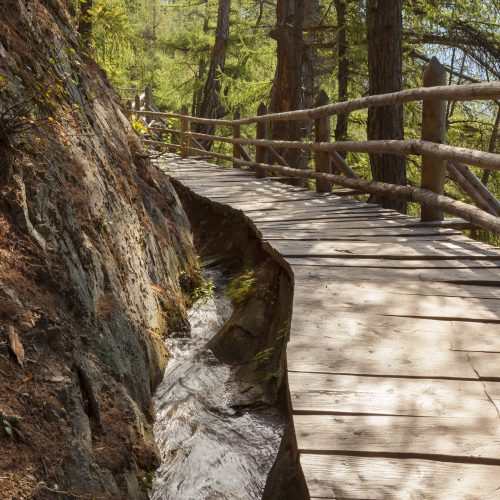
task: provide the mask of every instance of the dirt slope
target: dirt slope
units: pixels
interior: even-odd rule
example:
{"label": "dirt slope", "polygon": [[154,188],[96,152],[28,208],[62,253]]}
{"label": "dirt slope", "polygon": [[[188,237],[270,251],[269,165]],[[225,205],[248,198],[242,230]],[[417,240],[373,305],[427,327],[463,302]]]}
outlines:
{"label": "dirt slope", "polygon": [[[0,424],[0,498],[72,498],[71,492],[87,498],[139,498],[158,457],[151,438],[151,391],[159,380],[166,355],[160,338],[170,329],[184,326],[184,295],[177,281],[180,274],[185,285],[197,277],[188,221],[171,186],[143,157],[137,142],[102,71],[80,51],[66,7],[56,0],[0,0],[0,412],[23,417],[21,422],[11,424],[22,433],[11,438]],[[11,347],[16,335],[25,351],[16,357]]]}

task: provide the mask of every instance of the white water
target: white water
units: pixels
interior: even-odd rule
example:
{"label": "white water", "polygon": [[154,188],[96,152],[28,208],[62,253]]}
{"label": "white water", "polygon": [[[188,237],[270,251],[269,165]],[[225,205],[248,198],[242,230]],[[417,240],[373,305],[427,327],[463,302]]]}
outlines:
{"label": "white water", "polygon": [[207,342],[214,336],[229,318],[232,312],[231,304],[225,293],[225,283],[221,273],[209,270],[204,277],[216,283],[216,297],[194,306],[190,313],[191,337],[169,339],[166,343],[172,356],[166,369],[163,381],[158,388],[155,397],[157,419],[154,428],[155,438],[160,450],[162,462],[156,474],[149,497],[154,500],[191,500],[258,499],[262,497],[267,477],[277,455],[283,429],[276,419],[253,411],[243,412],[234,410],[231,406],[232,394],[238,390],[237,384],[231,377],[231,367],[218,362],[206,347]]}

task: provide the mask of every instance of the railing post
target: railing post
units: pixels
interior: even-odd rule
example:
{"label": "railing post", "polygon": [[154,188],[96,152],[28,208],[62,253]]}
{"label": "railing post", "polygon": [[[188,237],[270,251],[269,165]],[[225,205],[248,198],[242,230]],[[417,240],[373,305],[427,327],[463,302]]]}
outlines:
{"label": "railing post", "polygon": [[[326,116],[315,119],[315,142],[330,142],[331,133],[330,128],[330,116]],[[316,172],[332,173],[332,164],[329,152],[315,151],[314,155]],[[332,189],[332,183],[323,179],[316,179],[316,192],[321,193],[330,192]],[[315,105],[317,107],[329,104],[329,98],[325,91],[321,90]]]}
{"label": "railing post", "polygon": [[141,102],[140,95],[136,94],[135,97],[134,104],[134,108],[136,111],[140,111],[141,109]]}
{"label": "railing post", "polygon": [[[422,140],[430,141],[435,143],[444,144],[446,139],[446,101],[434,99],[423,100],[422,113],[422,127],[421,136]],[[424,154],[422,157],[422,175],[421,186],[438,194],[443,194],[445,181],[446,163],[444,159],[434,158]],[[441,86],[446,85],[446,69],[434,56],[424,70],[423,79],[423,83],[424,87]],[[421,218],[422,222],[443,220],[444,215],[441,210],[424,205],[421,206]]]}
{"label": "railing post", "polygon": [[[267,139],[267,122],[257,122],[256,127],[256,139]],[[256,162],[266,164],[267,162],[267,148],[262,146],[256,146]],[[263,116],[267,114],[267,108],[265,104],[261,103],[257,110],[257,116]],[[257,167],[255,169],[256,177],[263,178],[267,176],[267,171]]]}
{"label": "railing post", "polygon": [[[180,127],[181,157],[184,158],[189,157],[189,138],[188,134],[190,129],[190,124],[189,120],[185,118],[180,118]],[[181,115],[187,116],[189,111],[187,105],[183,105],[180,110]]]}
{"label": "railing post", "polygon": [[[241,129],[240,125],[233,125],[233,138],[238,140],[241,136]],[[240,148],[240,144],[233,144],[233,151],[232,156],[237,159],[241,158]],[[233,115],[233,119],[235,120],[239,120],[241,115],[239,109],[235,110],[235,111]],[[233,161],[233,168],[238,168],[241,166],[238,163]]]}
{"label": "railing post", "polygon": [[152,109],[152,89],[150,85],[148,84],[145,88],[145,106],[146,110],[150,110],[151,107]]}

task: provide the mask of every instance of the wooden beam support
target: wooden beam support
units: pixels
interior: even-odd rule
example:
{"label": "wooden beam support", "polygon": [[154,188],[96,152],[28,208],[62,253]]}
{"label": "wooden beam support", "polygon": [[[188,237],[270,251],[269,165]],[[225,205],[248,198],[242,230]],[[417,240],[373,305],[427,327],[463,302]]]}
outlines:
{"label": "wooden beam support", "polygon": [[330,153],[333,162],[337,169],[341,171],[346,177],[353,178],[359,178],[359,175],[350,167],[342,156],[335,151]]}
{"label": "wooden beam support", "polygon": [[[239,139],[241,136],[241,126],[236,123],[233,127],[233,139]],[[239,145],[233,142],[233,151],[232,153],[234,158],[241,159],[241,151]],[[240,109],[236,109],[233,115],[233,119],[236,121],[240,119]],[[238,168],[241,166],[237,162],[233,162],[233,168]]]}
{"label": "wooden beam support", "polygon": [[[315,142],[327,143],[330,142],[331,131],[330,130],[330,116],[323,116],[325,117],[320,117],[315,120]],[[314,152],[315,171],[330,174],[332,173],[332,168],[330,155],[328,152],[318,151]],[[332,191],[332,183],[323,179],[318,179],[316,182],[316,191],[319,193],[324,193]],[[316,104],[317,107],[324,106],[329,104],[329,98],[325,91],[321,89]]]}
{"label": "wooden beam support", "polygon": [[[180,121],[180,127],[181,131],[180,135],[181,149],[181,158],[185,158],[189,157],[189,139],[188,135],[190,130],[190,122],[186,117],[182,117]],[[181,109],[181,114],[187,117],[188,109],[186,105],[183,105]]]}
{"label": "wooden beam support", "polygon": [[[481,197],[485,200],[498,216],[500,216],[500,203],[496,197],[466,165],[454,161],[453,165],[458,172],[465,178],[475,191],[477,191]],[[447,162],[447,167],[452,163]]]}
{"label": "wooden beam support", "polygon": [[[256,146],[256,164],[266,164],[268,160],[267,159],[267,151],[265,146]],[[258,122],[256,128],[256,138],[262,140],[267,139],[267,124],[264,122]],[[267,108],[265,104],[261,103],[258,108],[257,113],[258,116],[263,116],[267,114]],[[255,171],[257,178],[262,178],[267,176],[267,171],[256,167]]]}
{"label": "wooden beam support", "polygon": [[268,146],[267,149],[269,156],[280,165],[285,166],[290,166],[286,161],[272,146]]}
{"label": "wooden beam support", "polygon": [[[422,115],[422,125],[421,136],[422,140],[440,144],[444,144],[446,140],[446,101],[434,99],[423,100]],[[439,194],[444,194],[445,173],[446,169],[444,158],[433,157],[423,153],[422,160],[421,187]],[[446,84],[446,68],[440,63],[436,57],[433,57],[424,70],[423,82],[426,87],[442,86]],[[443,212],[435,207],[422,205],[421,218],[423,222],[428,221],[443,220],[444,216]]]}
{"label": "wooden beam support", "polygon": [[145,109],[148,110],[153,107],[152,94],[152,89],[150,85],[148,84],[145,89],[145,93],[144,91],[145,97],[144,101],[145,105]]}
{"label": "wooden beam support", "polygon": [[244,148],[241,144],[237,144],[238,148],[239,148],[240,154],[243,159],[247,161],[252,161],[250,157]]}
{"label": "wooden beam support", "polygon": [[468,181],[457,169],[454,164],[448,162],[446,167],[448,174],[452,180],[456,182],[456,183],[465,194],[469,196],[474,203],[480,208],[493,215],[498,215],[475,189],[471,185]]}

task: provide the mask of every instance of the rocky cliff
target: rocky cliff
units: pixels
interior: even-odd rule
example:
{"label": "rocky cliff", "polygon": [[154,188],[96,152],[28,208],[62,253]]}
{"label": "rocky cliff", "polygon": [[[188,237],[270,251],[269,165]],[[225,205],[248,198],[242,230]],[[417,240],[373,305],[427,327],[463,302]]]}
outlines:
{"label": "rocky cliff", "polygon": [[185,291],[196,278],[196,259],[193,250],[188,221],[170,184],[148,161],[120,109],[119,103],[100,68],[82,53],[66,5],[56,0],[0,0],[0,413],[0,498],[72,498],[141,498],[157,456],[151,435],[151,392],[159,381],[166,358],[161,337],[172,328],[183,328]]}

